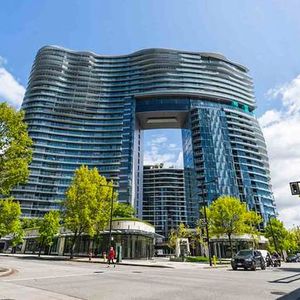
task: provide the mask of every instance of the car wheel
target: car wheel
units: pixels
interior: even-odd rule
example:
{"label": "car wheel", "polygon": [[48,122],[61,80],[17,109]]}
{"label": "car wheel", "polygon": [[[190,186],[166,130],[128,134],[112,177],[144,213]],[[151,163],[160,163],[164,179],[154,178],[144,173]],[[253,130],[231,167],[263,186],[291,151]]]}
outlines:
{"label": "car wheel", "polygon": [[263,262],[261,265],[261,269],[264,270],[266,269],[266,266]]}
{"label": "car wheel", "polygon": [[247,271],[249,269],[246,267],[244,267],[244,270]]}
{"label": "car wheel", "polygon": [[237,269],[237,267],[232,267],[232,269],[236,271]]}
{"label": "car wheel", "polygon": [[251,268],[251,271],[255,271],[256,269],[256,265],[254,263]]}

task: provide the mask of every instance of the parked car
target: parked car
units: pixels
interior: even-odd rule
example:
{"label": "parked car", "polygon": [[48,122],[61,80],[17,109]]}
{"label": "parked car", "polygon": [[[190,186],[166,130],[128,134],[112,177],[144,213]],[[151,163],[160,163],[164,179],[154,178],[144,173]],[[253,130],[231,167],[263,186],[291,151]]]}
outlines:
{"label": "parked car", "polygon": [[264,259],[260,251],[254,250],[250,250],[246,249],[248,250],[240,250],[231,260],[231,265],[233,270],[237,270],[239,268],[243,268],[246,270],[250,269],[255,271],[257,267],[260,267],[263,271],[266,267],[266,264]]}
{"label": "parked car", "polygon": [[261,254],[266,264],[267,267],[270,263],[270,260],[271,256],[269,252],[266,250],[257,249],[257,252],[258,250]]}
{"label": "parked car", "polygon": [[298,254],[292,254],[294,255],[290,255],[286,258],[286,262],[300,262],[300,255]]}

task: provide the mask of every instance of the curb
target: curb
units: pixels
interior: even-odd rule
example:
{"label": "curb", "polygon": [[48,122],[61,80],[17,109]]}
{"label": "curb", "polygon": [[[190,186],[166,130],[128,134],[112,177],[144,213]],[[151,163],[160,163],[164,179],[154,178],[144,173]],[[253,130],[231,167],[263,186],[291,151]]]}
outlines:
{"label": "curb", "polygon": [[[82,258],[75,258],[71,259],[67,257],[54,257],[56,256],[51,257],[39,256],[41,257],[31,255],[20,257],[21,256],[16,256],[9,254],[1,254],[1,256],[18,258],[23,259],[43,260],[51,261],[65,261],[69,262],[86,263],[90,263],[107,264],[107,262],[101,261],[89,261],[79,260]],[[117,263],[117,265],[132,266],[143,267],[162,268],[169,268],[173,269],[175,267],[170,266],[158,265],[136,264],[128,262],[122,263],[124,262],[120,263]]]}
{"label": "curb", "polygon": [[[125,266],[133,266],[142,267],[159,268],[168,268],[173,269],[175,268],[171,266],[157,265],[149,265],[143,264],[125,263],[116,263],[116,265]],[[107,262],[99,261],[84,261],[76,259],[72,260],[69,261],[71,261],[81,263],[92,263],[103,264],[107,264]]]}
{"label": "curb", "polygon": [[5,271],[0,271],[0,277],[3,277],[8,276],[14,273],[14,269],[8,268],[0,268]]}

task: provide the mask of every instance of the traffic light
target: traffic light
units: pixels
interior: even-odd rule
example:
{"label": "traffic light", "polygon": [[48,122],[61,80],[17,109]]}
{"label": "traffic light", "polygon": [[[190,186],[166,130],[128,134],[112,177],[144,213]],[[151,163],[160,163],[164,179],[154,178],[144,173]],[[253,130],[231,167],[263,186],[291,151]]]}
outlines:
{"label": "traffic light", "polygon": [[291,182],[290,184],[291,194],[294,195],[300,195],[300,182]]}

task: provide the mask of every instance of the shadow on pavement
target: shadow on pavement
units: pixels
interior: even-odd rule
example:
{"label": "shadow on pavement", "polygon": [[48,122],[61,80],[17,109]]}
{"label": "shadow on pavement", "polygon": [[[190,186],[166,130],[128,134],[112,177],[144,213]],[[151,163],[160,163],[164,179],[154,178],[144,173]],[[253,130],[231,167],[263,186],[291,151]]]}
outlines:
{"label": "shadow on pavement", "polygon": [[295,281],[300,280],[300,273],[298,274],[297,274],[285,277],[271,281],[268,282],[270,283],[285,283],[287,284]]}
{"label": "shadow on pavement", "polygon": [[281,267],[277,270],[289,272],[296,272],[300,274],[300,267],[295,268],[285,267]]}
{"label": "shadow on pavement", "polygon": [[14,258],[25,260],[43,260],[60,261],[73,261],[70,258],[66,257],[54,257],[56,256],[50,257],[46,257],[40,256],[42,257],[34,256],[14,256]]}
{"label": "shadow on pavement", "polygon": [[297,289],[279,298],[276,299],[278,300],[300,300],[300,288]]}

